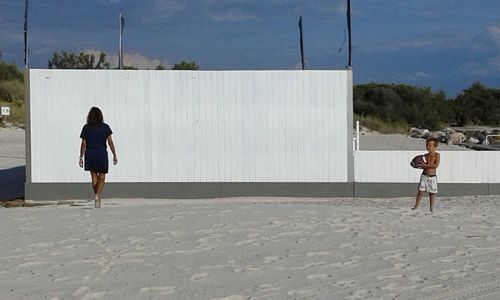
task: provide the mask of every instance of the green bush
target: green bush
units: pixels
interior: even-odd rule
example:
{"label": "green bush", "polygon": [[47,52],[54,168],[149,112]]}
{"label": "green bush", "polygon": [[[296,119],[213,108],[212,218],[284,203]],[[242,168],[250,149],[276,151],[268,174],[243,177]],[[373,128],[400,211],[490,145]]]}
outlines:
{"label": "green bush", "polygon": [[0,80],[0,100],[8,101],[12,101],[23,100],[24,98],[24,84],[22,81],[16,80],[12,80],[4,81]]}
{"label": "green bush", "polygon": [[354,124],[356,121],[360,121],[360,125],[372,129],[370,130],[375,130],[381,133],[389,134],[390,133],[406,133],[410,127],[407,123],[402,121],[390,122],[384,121],[377,117],[372,116],[368,115],[360,115],[354,114]]}

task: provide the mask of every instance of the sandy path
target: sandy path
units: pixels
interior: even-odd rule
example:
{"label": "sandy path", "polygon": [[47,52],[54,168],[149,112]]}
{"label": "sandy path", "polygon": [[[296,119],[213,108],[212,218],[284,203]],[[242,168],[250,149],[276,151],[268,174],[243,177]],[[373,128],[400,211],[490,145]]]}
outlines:
{"label": "sandy path", "polygon": [[467,299],[481,296],[485,299],[500,299],[500,197],[441,198],[441,208],[432,216],[424,215],[423,209],[415,212],[408,209],[414,199],[286,199],[244,198],[204,200],[106,200],[104,208],[97,210],[85,202],[79,206],[59,206],[32,208],[0,209],[0,290],[4,299],[65,299],[69,298],[96,299],[359,299],[367,298],[397,299]]}
{"label": "sandy path", "polygon": [[[360,136],[360,150],[417,150],[426,151],[425,145],[426,141],[425,139],[417,138],[411,138],[406,135],[400,134],[365,134]],[[475,151],[468,148],[455,145],[451,144],[449,145],[441,143],[438,146],[438,151]]]}

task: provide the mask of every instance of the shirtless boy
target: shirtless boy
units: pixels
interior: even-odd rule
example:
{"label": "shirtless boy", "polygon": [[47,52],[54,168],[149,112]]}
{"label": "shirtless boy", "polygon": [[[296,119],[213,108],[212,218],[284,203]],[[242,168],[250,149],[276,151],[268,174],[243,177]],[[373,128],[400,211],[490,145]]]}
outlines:
{"label": "shirtless boy", "polygon": [[440,161],[440,154],[436,152],[438,141],[436,138],[432,137],[427,139],[426,144],[426,148],[428,152],[426,155],[426,159],[427,163],[424,163],[417,166],[423,169],[423,172],[421,176],[417,195],[415,205],[412,209],[414,210],[418,208],[420,202],[425,192],[429,192],[430,208],[429,214],[431,214],[433,211],[435,196],[437,192],[437,182],[436,171],[439,165]]}

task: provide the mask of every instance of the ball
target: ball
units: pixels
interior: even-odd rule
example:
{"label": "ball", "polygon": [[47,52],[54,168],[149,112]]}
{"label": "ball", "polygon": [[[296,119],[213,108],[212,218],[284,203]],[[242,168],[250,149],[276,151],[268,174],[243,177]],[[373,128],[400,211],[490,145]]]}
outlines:
{"label": "ball", "polygon": [[410,163],[411,167],[415,168],[419,168],[421,169],[421,167],[419,167],[419,165],[428,163],[425,155],[417,155],[412,159]]}

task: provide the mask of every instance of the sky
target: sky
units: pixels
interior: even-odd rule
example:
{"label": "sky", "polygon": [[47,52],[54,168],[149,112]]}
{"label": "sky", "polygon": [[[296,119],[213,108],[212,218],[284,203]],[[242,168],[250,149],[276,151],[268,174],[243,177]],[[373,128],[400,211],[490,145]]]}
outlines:
{"label": "sky", "polygon": [[[343,69],[347,66],[346,19],[346,0],[89,0],[29,0],[29,18],[30,68],[47,68],[48,61],[56,51],[81,52],[105,52],[112,66],[117,66],[119,31],[119,12],[123,13],[125,20],[123,43],[125,64],[142,68],[153,68],[160,63],[168,67],[182,60],[195,60],[202,70],[291,70],[300,68],[299,28],[298,24],[299,16],[303,14],[304,41],[306,69]],[[352,0],[352,65],[355,84],[374,82],[381,83],[403,83],[425,87],[431,87],[433,91],[444,91],[450,99],[477,81],[491,88],[500,88],[500,0]],[[23,38],[24,0],[0,0],[0,46],[3,61],[16,63],[20,67],[24,66]]]}

